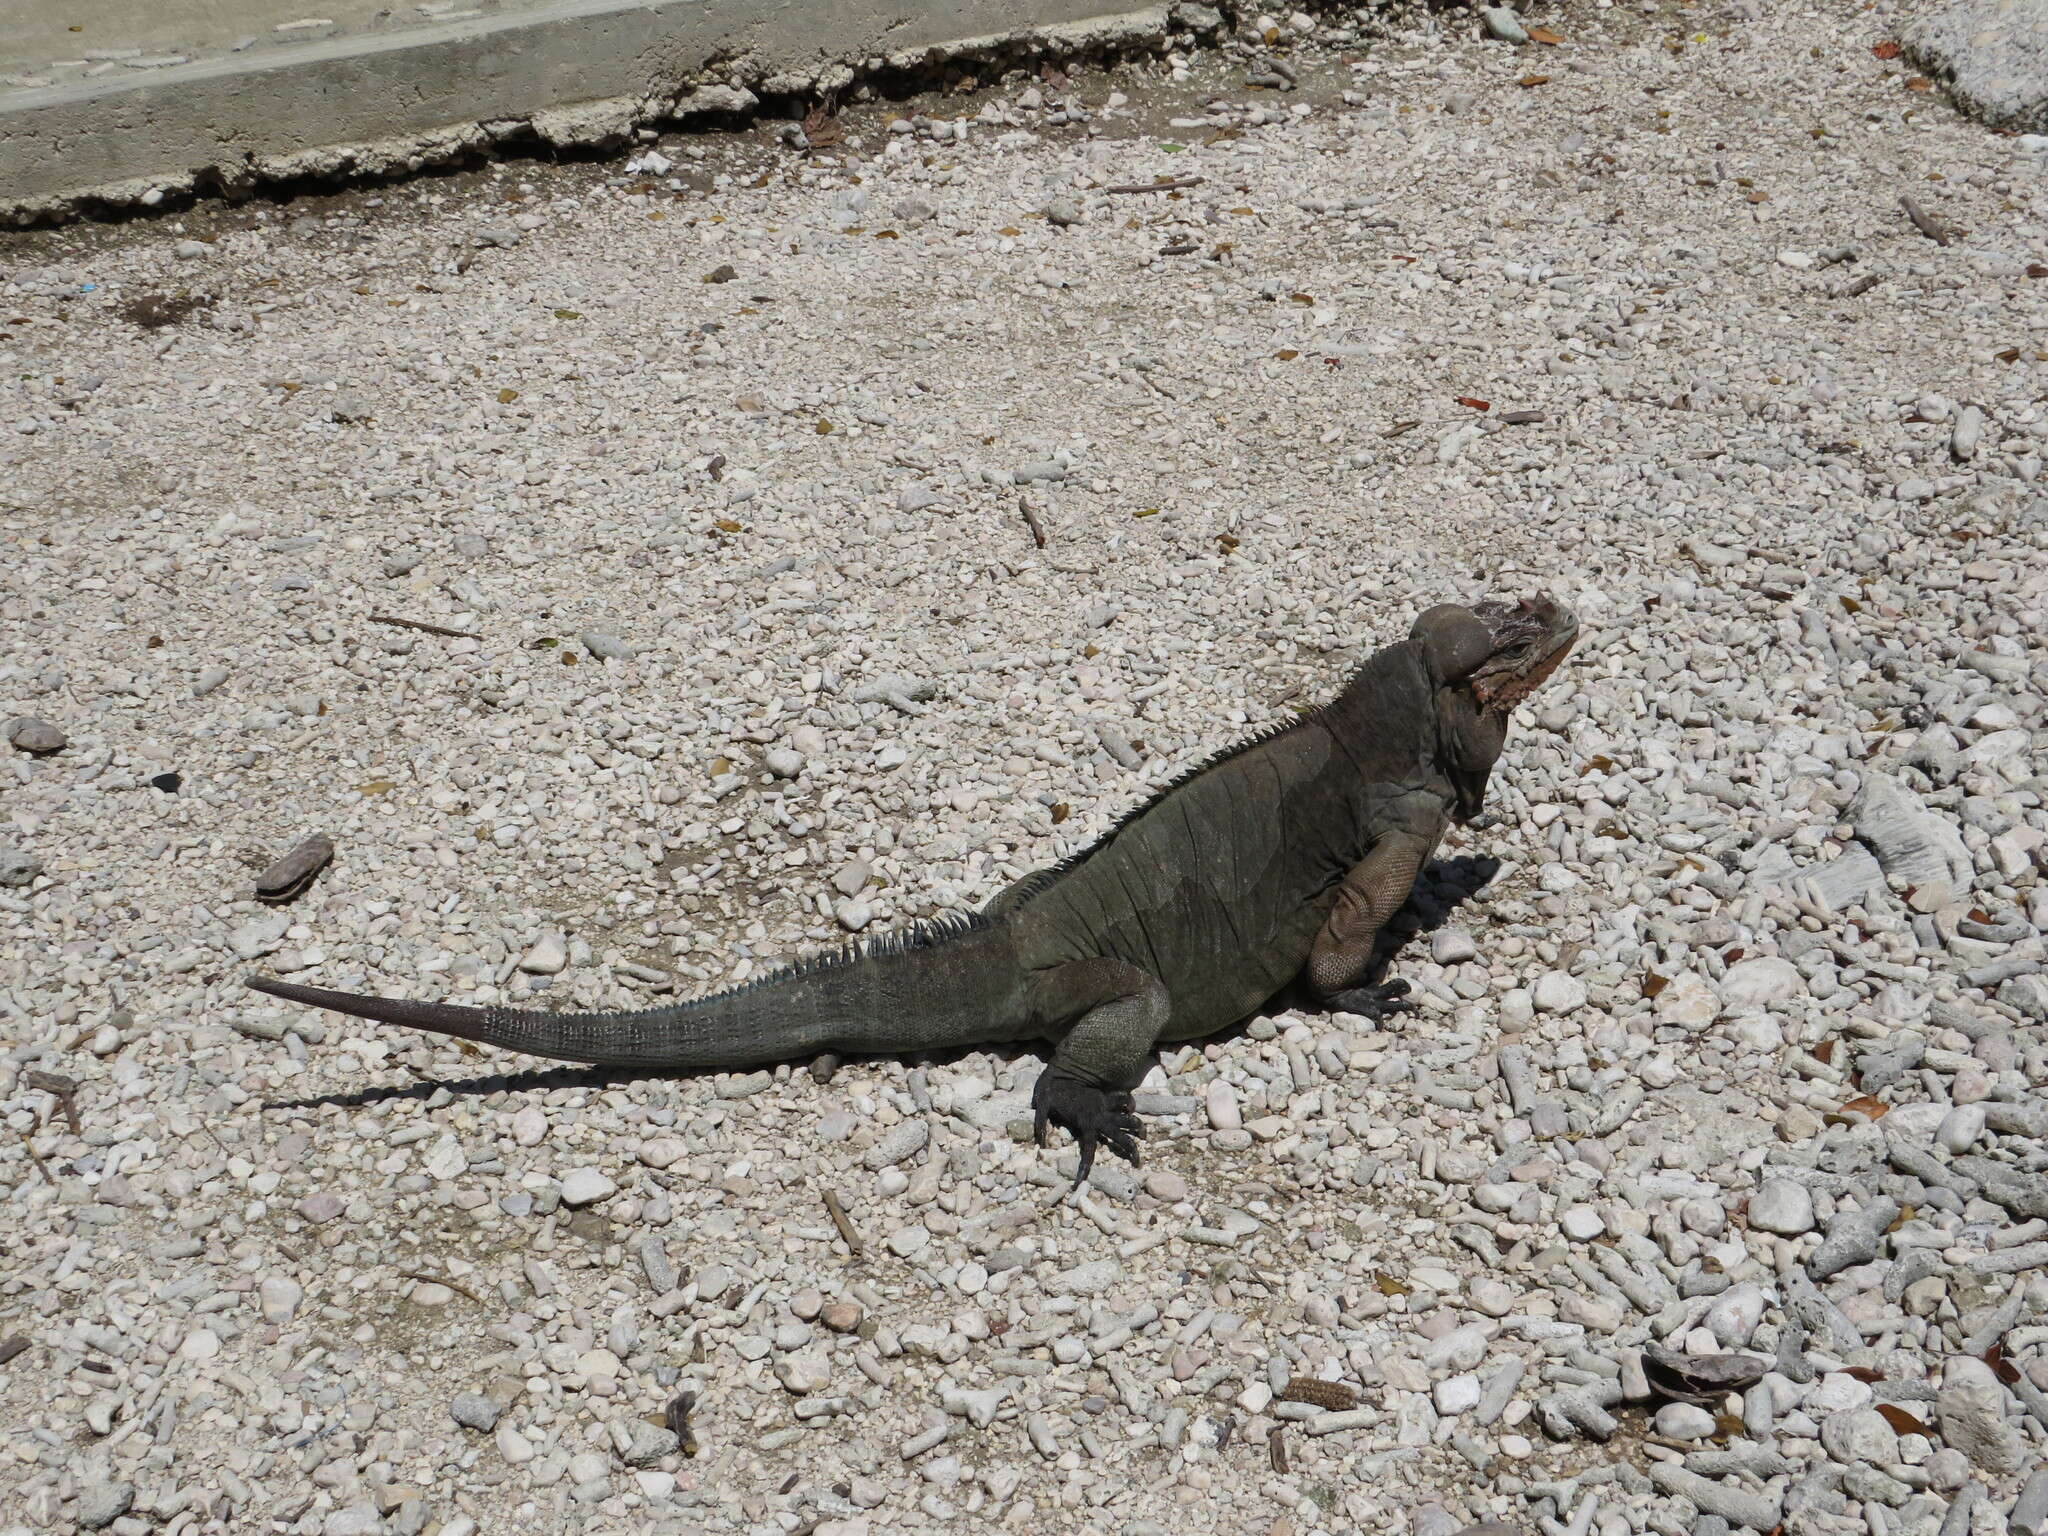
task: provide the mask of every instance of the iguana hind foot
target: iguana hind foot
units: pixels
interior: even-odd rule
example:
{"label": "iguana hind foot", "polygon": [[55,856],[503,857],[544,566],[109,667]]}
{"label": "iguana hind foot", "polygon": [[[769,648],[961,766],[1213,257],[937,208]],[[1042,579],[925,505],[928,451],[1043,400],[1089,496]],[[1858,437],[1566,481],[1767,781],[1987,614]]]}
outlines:
{"label": "iguana hind foot", "polygon": [[1100,1145],[1137,1167],[1140,1160],[1138,1142],[1145,1134],[1128,1092],[1109,1092],[1063,1073],[1056,1067],[1048,1067],[1040,1074],[1033,1092],[1034,1140],[1043,1147],[1049,1124],[1061,1124],[1074,1133],[1080,1151],[1075,1187],[1085,1183]]}

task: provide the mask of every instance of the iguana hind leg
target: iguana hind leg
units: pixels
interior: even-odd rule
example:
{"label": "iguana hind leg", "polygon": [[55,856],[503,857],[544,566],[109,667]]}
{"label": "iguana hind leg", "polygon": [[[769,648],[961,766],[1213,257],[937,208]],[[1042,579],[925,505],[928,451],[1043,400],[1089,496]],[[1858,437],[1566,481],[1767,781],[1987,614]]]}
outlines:
{"label": "iguana hind leg", "polygon": [[1072,1019],[1034,1090],[1034,1138],[1043,1146],[1049,1124],[1063,1124],[1075,1135],[1080,1155],[1076,1185],[1085,1181],[1101,1145],[1135,1165],[1143,1129],[1132,1108],[1131,1090],[1141,1081],[1171,1011],[1166,987],[1142,968],[1124,961],[1105,957],[1070,963],[1045,978],[1044,1017]]}
{"label": "iguana hind leg", "polygon": [[1337,900],[1314,944],[1305,972],[1310,988],[1325,1007],[1377,1019],[1415,1007],[1406,998],[1408,983],[1393,980],[1376,986],[1360,985],[1369,968],[1378,932],[1405,902],[1436,840],[1407,834],[1391,834],[1376,844],[1366,858],[1351,870],[1339,887]]}

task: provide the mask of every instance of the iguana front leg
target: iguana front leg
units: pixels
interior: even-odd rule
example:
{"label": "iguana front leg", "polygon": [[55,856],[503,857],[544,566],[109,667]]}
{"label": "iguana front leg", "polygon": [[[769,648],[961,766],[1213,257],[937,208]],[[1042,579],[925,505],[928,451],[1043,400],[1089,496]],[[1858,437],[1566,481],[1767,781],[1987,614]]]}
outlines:
{"label": "iguana front leg", "polygon": [[1039,1008],[1047,1020],[1073,1019],[1034,1088],[1035,1140],[1043,1146],[1050,1123],[1064,1124],[1075,1134],[1080,1154],[1076,1185],[1086,1180],[1100,1145],[1136,1165],[1142,1126],[1132,1109],[1131,1091],[1141,1081],[1171,1010],[1166,988],[1144,969],[1119,959],[1100,957],[1064,965],[1044,978]]}
{"label": "iguana front leg", "polygon": [[1315,942],[1305,972],[1311,991],[1327,1008],[1380,1019],[1390,1012],[1411,1010],[1414,1005],[1405,1000],[1408,984],[1395,980],[1376,986],[1359,986],[1369,968],[1378,931],[1404,904],[1437,840],[1408,833],[1394,833],[1383,837],[1341,883],[1335,904]]}

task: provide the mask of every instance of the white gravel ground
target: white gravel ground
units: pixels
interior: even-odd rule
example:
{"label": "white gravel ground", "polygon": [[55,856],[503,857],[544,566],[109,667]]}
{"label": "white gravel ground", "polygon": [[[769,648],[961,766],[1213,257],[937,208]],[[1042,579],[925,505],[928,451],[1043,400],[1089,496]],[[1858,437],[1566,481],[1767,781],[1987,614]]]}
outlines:
{"label": "white gravel ground", "polygon": [[[529,165],[348,197],[0,242],[0,722],[0,1034],[1,1177],[0,1530],[305,1533],[1050,1531],[1635,1533],[2038,1533],[2048,1417],[2048,1007],[2042,743],[2048,245],[2040,145],[1969,126],[1880,56],[1876,12],[1831,6],[1567,13],[1551,46],[1435,36],[1270,45],[1300,87],[1251,56],[935,100],[901,133],[870,107],[809,160],[766,131],[619,167]],[[1579,607],[1587,638],[1522,721],[1494,785],[1501,825],[1453,840],[1395,965],[1424,1007],[1391,1027],[1284,1015],[1162,1063],[1144,1170],[1107,1166],[1062,1204],[1071,1152],[1018,1141],[1034,1056],[619,1083],[268,1003],[240,986],[249,968],[418,997],[628,1005],[740,978],[776,956],[963,905],[1098,832],[1154,781],[1313,696],[1430,602],[1542,585]],[[338,850],[293,905],[259,904],[258,873],[316,833]],[[689,1390],[695,1457],[645,1419]],[[820,1201],[829,1190],[866,1241],[851,1254]],[[1175,196],[1105,188],[1199,177]]]}

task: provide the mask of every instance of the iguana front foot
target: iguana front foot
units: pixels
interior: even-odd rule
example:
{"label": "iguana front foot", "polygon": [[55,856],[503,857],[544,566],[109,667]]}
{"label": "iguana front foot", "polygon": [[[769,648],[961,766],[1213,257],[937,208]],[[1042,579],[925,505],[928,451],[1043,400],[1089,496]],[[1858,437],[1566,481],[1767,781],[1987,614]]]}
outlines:
{"label": "iguana front foot", "polygon": [[1086,1181],[1100,1145],[1134,1165],[1139,1164],[1138,1140],[1144,1136],[1143,1126],[1133,1110],[1129,1092],[1108,1092],[1049,1067],[1039,1075],[1033,1095],[1035,1141],[1043,1147],[1049,1123],[1063,1124],[1075,1135],[1080,1153],[1075,1187]]}
{"label": "iguana front foot", "polygon": [[1414,1011],[1417,1005],[1406,997],[1410,990],[1408,982],[1396,979],[1376,985],[1351,988],[1331,995],[1324,1001],[1327,1010],[1356,1014],[1378,1022],[1391,1014]]}

